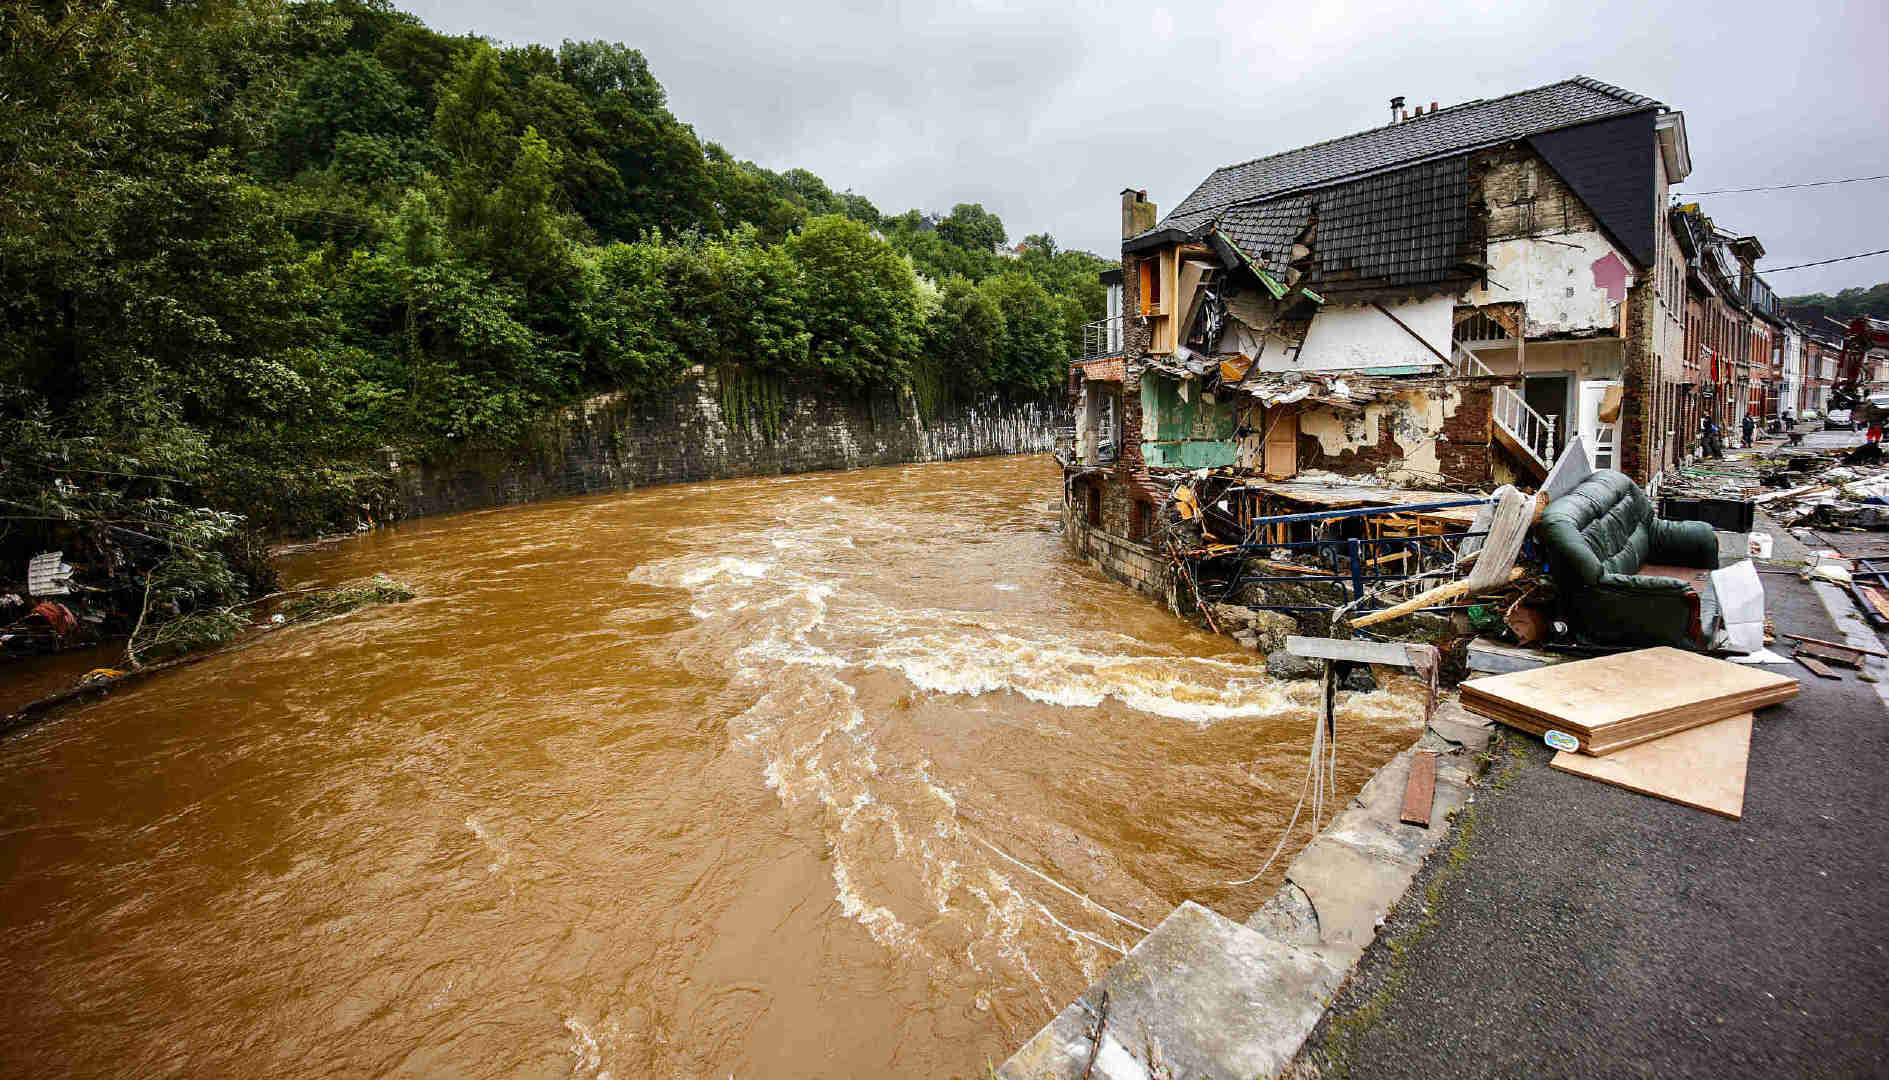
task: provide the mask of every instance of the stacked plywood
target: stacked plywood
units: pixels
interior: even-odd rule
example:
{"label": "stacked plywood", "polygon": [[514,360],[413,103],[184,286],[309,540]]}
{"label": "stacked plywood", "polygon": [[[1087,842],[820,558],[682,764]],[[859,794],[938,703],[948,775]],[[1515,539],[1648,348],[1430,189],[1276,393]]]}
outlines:
{"label": "stacked plywood", "polygon": [[1753,717],[1747,712],[1600,757],[1564,752],[1557,753],[1551,764],[1556,769],[1736,820],[1742,816]]}
{"label": "stacked plywood", "polygon": [[1601,755],[1781,702],[1799,693],[1796,678],[1750,665],[1737,664],[1663,646],[1466,681],[1460,687],[1460,703],[1469,710],[1539,736],[1553,729],[1574,737],[1583,753]]}

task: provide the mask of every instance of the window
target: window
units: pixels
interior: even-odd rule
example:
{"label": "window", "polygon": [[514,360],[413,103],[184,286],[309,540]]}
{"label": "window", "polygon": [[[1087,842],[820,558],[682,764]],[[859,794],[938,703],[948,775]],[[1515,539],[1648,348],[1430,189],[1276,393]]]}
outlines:
{"label": "window", "polygon": [[1141,258],[1138,263],[1140,291],[1140,313],[1144,315],[1157,314],[1162,312],[1161,281],[1161,258],[1157,255]]}
{"label": "window", "polygon": [[1099,528],[1102,524],[1102,495],[1100,483],[1093,481],[1085,485],[1087,501],[1087,521],[1090,526]]}
{"label": "window", "polygon": [[1151,503],[1137,499],[1131,506],[1130,539],[1137,541],[1142,541],[1147,539],[1152,530],[1153,508]]}

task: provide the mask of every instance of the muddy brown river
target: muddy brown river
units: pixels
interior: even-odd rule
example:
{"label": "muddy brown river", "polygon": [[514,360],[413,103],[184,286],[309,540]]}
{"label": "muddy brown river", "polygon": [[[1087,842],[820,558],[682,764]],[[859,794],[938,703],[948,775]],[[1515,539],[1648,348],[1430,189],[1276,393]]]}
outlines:
{"label": "muddy brown river", "polygon": [[[1221,884],[1257,870],[1292,810],[1304,778],[1316,684],[1268,682],[1255,656],[1182,623],[1068,557],[1056,532],[1057,466],[1030,457],[668,487],[433,519],[287,556],[291,582],[338,581],[384,571],[416,586],[419,599],[281,633],[245,652],[190,667],[0,741],[1,1074],[17,1076],[982,1077],[1138,939],[1139,934],[1016,867],[998,849],[1150,927],[1185,898],[1242,919],[1276,888],[1283,864],[1249,887]],[[1415,737],[1414,682],[1345,700],[1337,732],[1342,796]]]}

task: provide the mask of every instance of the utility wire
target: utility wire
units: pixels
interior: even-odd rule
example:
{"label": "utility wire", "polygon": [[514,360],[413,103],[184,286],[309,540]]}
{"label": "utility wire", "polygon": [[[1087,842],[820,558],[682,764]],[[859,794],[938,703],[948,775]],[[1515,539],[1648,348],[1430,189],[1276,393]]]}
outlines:
{"label": "utility wire", "polygon": [[1786,190],[1889,179],[1889,173],[1879,175],[1837,179],[1791,184],[1702,191],[1690,191],[1675,193],[1676,197],[1689,197],[1726,194]]}
{"label": "utility wire", "polygon": [[1764,268],[1757,272],[1763,275],[1767,275],[1783,271],[1812,267],[1884,254],[1889,254],[1889,248],[1836,258],[1781,267]]}

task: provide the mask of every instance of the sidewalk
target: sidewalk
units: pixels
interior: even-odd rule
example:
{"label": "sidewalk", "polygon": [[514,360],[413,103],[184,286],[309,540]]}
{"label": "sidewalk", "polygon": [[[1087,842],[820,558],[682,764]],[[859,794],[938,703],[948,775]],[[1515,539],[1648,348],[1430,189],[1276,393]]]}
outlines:
{"label": "sidewalk", "polygon": [[[1402,1077],[1635,1076],[1881,1076],[1889,1073],[1889,716],[1875,686],[1851,674],[1830,682],[1796,669],[1803,682],[1799,698],[1756,714],[1743,821],[1732,821],[1551,770],[1551,752],[1537,739],[1504,730],[1494,766],[1441,853],[1424,868],[1294,1063],[1300,1076]],[[1765,574],[1769,613],[1780,630],[1841,641],[1844,637],[1812,590],[1794,576]]]}

